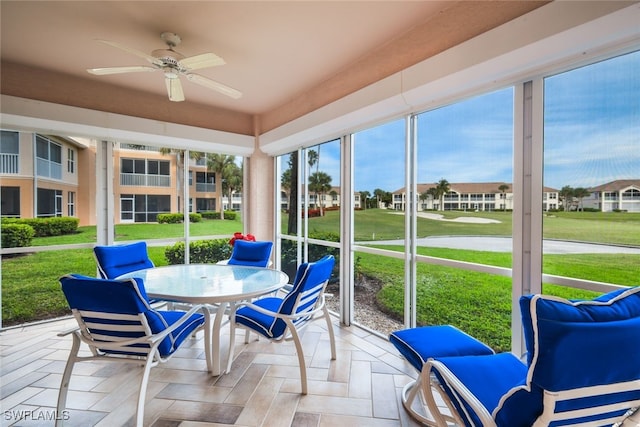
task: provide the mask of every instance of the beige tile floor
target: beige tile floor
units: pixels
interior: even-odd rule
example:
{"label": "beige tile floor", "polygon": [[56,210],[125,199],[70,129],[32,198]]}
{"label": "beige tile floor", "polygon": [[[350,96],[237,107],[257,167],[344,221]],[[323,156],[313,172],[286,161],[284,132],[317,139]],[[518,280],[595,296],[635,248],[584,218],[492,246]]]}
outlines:
{"label": "beige tile floor", "polygon": [[[315,322],[305,329],[302,340],[308,367],[309,395],[300,395],[299,371],[293,343],[275,344],[253,338],[249,345],[244,345],[244,332],[237,336],[236,358],[230,372],[217,378],[207,375],[204,357],[204,341],[202,333],[188,340],[169,362],[152,369],[145,408],[145,426],[163,427],[246,426],[294,426],[299,427],[344,426],[355,427],[414,426],[418,425],[405,411],[400,401],[401,389],[417,374],[386,339],[354,326],[342,328],[334,318],[338,360],[330,361],[329,338],[324,322]],[[1,426],[51,426],[61,377],[71,344],[70,336],[59,338],[56,334],[76,324],[72,318],[0,331]],[[76,365],[70,385],[67,426],[133,426],[135,409],[141,368],[130,364],[84,362]],[[224,363],[228,346],[228,326],[222,332]]]}

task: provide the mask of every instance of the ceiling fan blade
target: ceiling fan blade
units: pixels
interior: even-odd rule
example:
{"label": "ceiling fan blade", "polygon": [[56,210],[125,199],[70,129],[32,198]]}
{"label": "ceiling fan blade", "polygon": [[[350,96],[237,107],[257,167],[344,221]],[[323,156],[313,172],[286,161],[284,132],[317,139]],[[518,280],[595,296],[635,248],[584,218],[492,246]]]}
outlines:
{"label": "ceiling fan blade", "polygon": [[87,69],[88,72],[95,75],[104,75],[125,73],[142,72],[152,72],[157,70],[157,68],[150,67],[146,66],[128,66],[124,67],[117,67],[97,68]]}
{"label": "ceiling fan blade", "polygon": [[230,97],[236,99],[240,98],[243,94],[241,92],[228,86],[222,84],[197,74],[186,74],[186,77],[192,82],[213,90],[217,91]]}
{"label": "ceiling fan blade", "polygon": [[178,102],[184,101],[185,99],[181,83],[179,79],[175,78],[165,77],[165,82],[167,90],[168,96],[171,101]]}
{"label": "ceiling fan blade", "polygon": [[100,42],[132,54],[144,59],[151,63],[155,65],[162,66],[163,62],[161,60],[141,51],[129,47],[116,42],[105,40],[100,39],[96,39],[96,41]]}
{"label": "ceiling fan blade", "polygon": [[220,57],[212,53],[207,53],[198,55],[185,58],[179,61],[178,62],[181,66],[189,70],[193,70],[198,69],[223,65],[225,64],[225,61]]}

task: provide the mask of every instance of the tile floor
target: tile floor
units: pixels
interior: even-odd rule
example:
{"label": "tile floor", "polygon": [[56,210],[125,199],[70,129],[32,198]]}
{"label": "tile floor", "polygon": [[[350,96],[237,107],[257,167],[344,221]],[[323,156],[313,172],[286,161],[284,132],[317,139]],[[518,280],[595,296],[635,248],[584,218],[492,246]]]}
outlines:
{"label": "tile floor", "polygon": [[[316,321],[305,330],[302,338],[308,367],[309,395],[301,395],[297,359],[293,343],[275,344],[253,338],[249,345],[244,345],[244,332],[239,332],[236,341],[236,358],[230,373],[216,377],[206,374],[202,333],[188,340],[169,362],[152,369],[145,408],[145,426],[163,427],[248,426],[294,426],[298,427],[345,426],[355,427],[412,426],[418,425],[405,411],[400,401],[400,393],[405,384],[415,377],[415,372],[387,340],[358,327],[341,327],[334,318],[338,360],[330,361],[329,337],[324,322]],[[71,344],[71,336],[58,337],[57,333],[75,326],[73,318],[0,331],[1,426],[52,426],[60,380]],[[135,409],[141,368],[130,364],[84,362],[76,365],[70,385],[65,426],[130,426],[134,424]],[[222,332],[224,363],[228,346],[228,326]]]}

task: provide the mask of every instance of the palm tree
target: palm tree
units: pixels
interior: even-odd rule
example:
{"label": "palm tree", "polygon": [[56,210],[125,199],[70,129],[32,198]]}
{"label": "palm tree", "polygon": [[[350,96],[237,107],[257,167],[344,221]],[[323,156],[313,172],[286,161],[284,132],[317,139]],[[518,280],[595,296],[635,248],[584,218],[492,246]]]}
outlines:
{"label": "palm tree", "polygon": [[501,192],[502,208],[503,211],[506,210],[506,195],[505,197],[506,190],[510,189],[509,188],[509,185],[505,184],[501,184],[498,188],[499,191]]}
{"label": "palm tree", "polygon": [[436,199],[440,200],[439,210],[444,211],[444,196],[450,191],[450,186],[449,182],[445,179],[441,177],[441,180],[436,183],[436,187],[434,188],[433,193]]}
{"label": "palm tree", "polygon": [[234,192],[242,191],[243,185],[243,170],[242,163],[239,167],[236,163],[229,167],[229,173],[226,177],[223,183],[223,189],[227,190],[228,200],[228,206],[231,207],[232,205],[232,196]]}
{"label": "palm tree", "polygon": [[361,203],[363,207],[363,209],[366,209],[367,207],[367,201],[371,196],[370,192],[365,190],[360,192]]}
{"label": "palm tree", "polygon": [[225,178],[229,175],[231,168],[235,166],[235,156],[231,155],[217,154],[213,154],[207,157],[207,169],[216,174],[216,181],[220,186],[220,219],[224,219],[224,209],[222,199],[224,194]]}
{"label": "palm tree", "polygon": [[281,184],[282,188],[289,191],[288,216],[287,234],[292,235],[297,233],[297,218],[298,214],[297,209],[298,207],[297,202],[298,194],[297,196],[298,180],[298,151],[294,151],[289,155],[288,168],[283,173],[281,177]]}
{"label": "palm tree", "polygon": [[[327,173],[323,172],[314,172],[309,178],[309,183],[308,187],[310,192],[314,192],[321,201],[323,196],[331,189],[331,183],[332,179]],[[322,203],[318,203],[320,208],[320,215],[323,216],[323,207]]]}

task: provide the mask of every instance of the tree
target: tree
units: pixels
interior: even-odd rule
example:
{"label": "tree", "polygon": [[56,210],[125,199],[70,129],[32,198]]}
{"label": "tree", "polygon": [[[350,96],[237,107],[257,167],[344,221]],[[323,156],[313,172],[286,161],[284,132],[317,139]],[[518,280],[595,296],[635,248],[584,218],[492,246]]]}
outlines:
{"label": "tree", "polygon": [[445,179],[441,177],[441,180],[436,183],[436,187],[432,187],[434,190],[429,189],[428,191],[432,191],[433,196],[434,194],[434,199],[438,199],[440,201],[439,208],[440,212],[444,210],[444,196],[450,191],[450,186],[449,182]]}
{"label": "tree", "polygon": [[378,206],[382,204],[386,207],[387,207],[391,204],[392,200],[392,196],[391,192],[385,191],[377,187],[374,191],[374,196],[376,197]]}
{"label": "tree", "polygon": [[[326,193],[331,190],[331,183],[332,179],[327,173],[323,172],[314,172],[309,178],[309,191],[315,193],[317,198],[321,200]],[[323,216],[323,206],[321,202],[318,204],[320,208],[320,215]]]}
{"label": "tree", "polygon": [[583,205],[583,200],[585,197],[589,197],[592,193],[587,189],[582,187],[578,187],[573,190],[573,197],[574,197],[578,199],[579,206],[579,210],[582,211],[584,210]]}
{"label": "tree", "polygon": [[231,170],[235,165],[235,156],[231,155],[217,154],[213,154],[207,157],[207,169],[215,173],[216,175],[216,182],[220,187],[220,219],[224,219],[224,209],[222,199],[224,195],[225,181]]}
{"label": "tree", "polygon": [[505,184],[501,184],[498,188],[501,194],[502,208],[503,211],[506,210],[506,195],[505,197],[506,192],[509,188],[509,185]]}
{"label": "tree", "polygon": [[574,190],[571,186],[566,185],[559,191],[559,195],[561,202],[562,200],[564,210],[565,212],[569,211],[572,204],[573,204],[573,200]]}
{"label": "tree", "polygon": [[287,234],[292,235],[297,234],[297,222],[298,212],[297,210],[298,206],[297,202],[298,194],[297,196],[298,182],[298,152],[296,150],[290,154],[288,162],[288,168],[283,173],[281,177],[281,187],[289,191],[289,204],[288,202],[289,212],[287,230]]}
{"label": "tree", "polygon": [[365,209],[367,208],[367,200],[371,197],[371,193],[370,192],[365,190],[366,191],[363,191],[359,192],[361,201],[361,206],[362,204],[364,210]]}
{"label": "tree", "polygon": [[227,175],[223,184],[223,190],[227,192],[228,200],[228,205],[231,209],[232,205],[232,196],[234,192],[242,191],[243,185],[243,170],[242,163],[239,167],[236,163],[229,167],[228,175]]}

